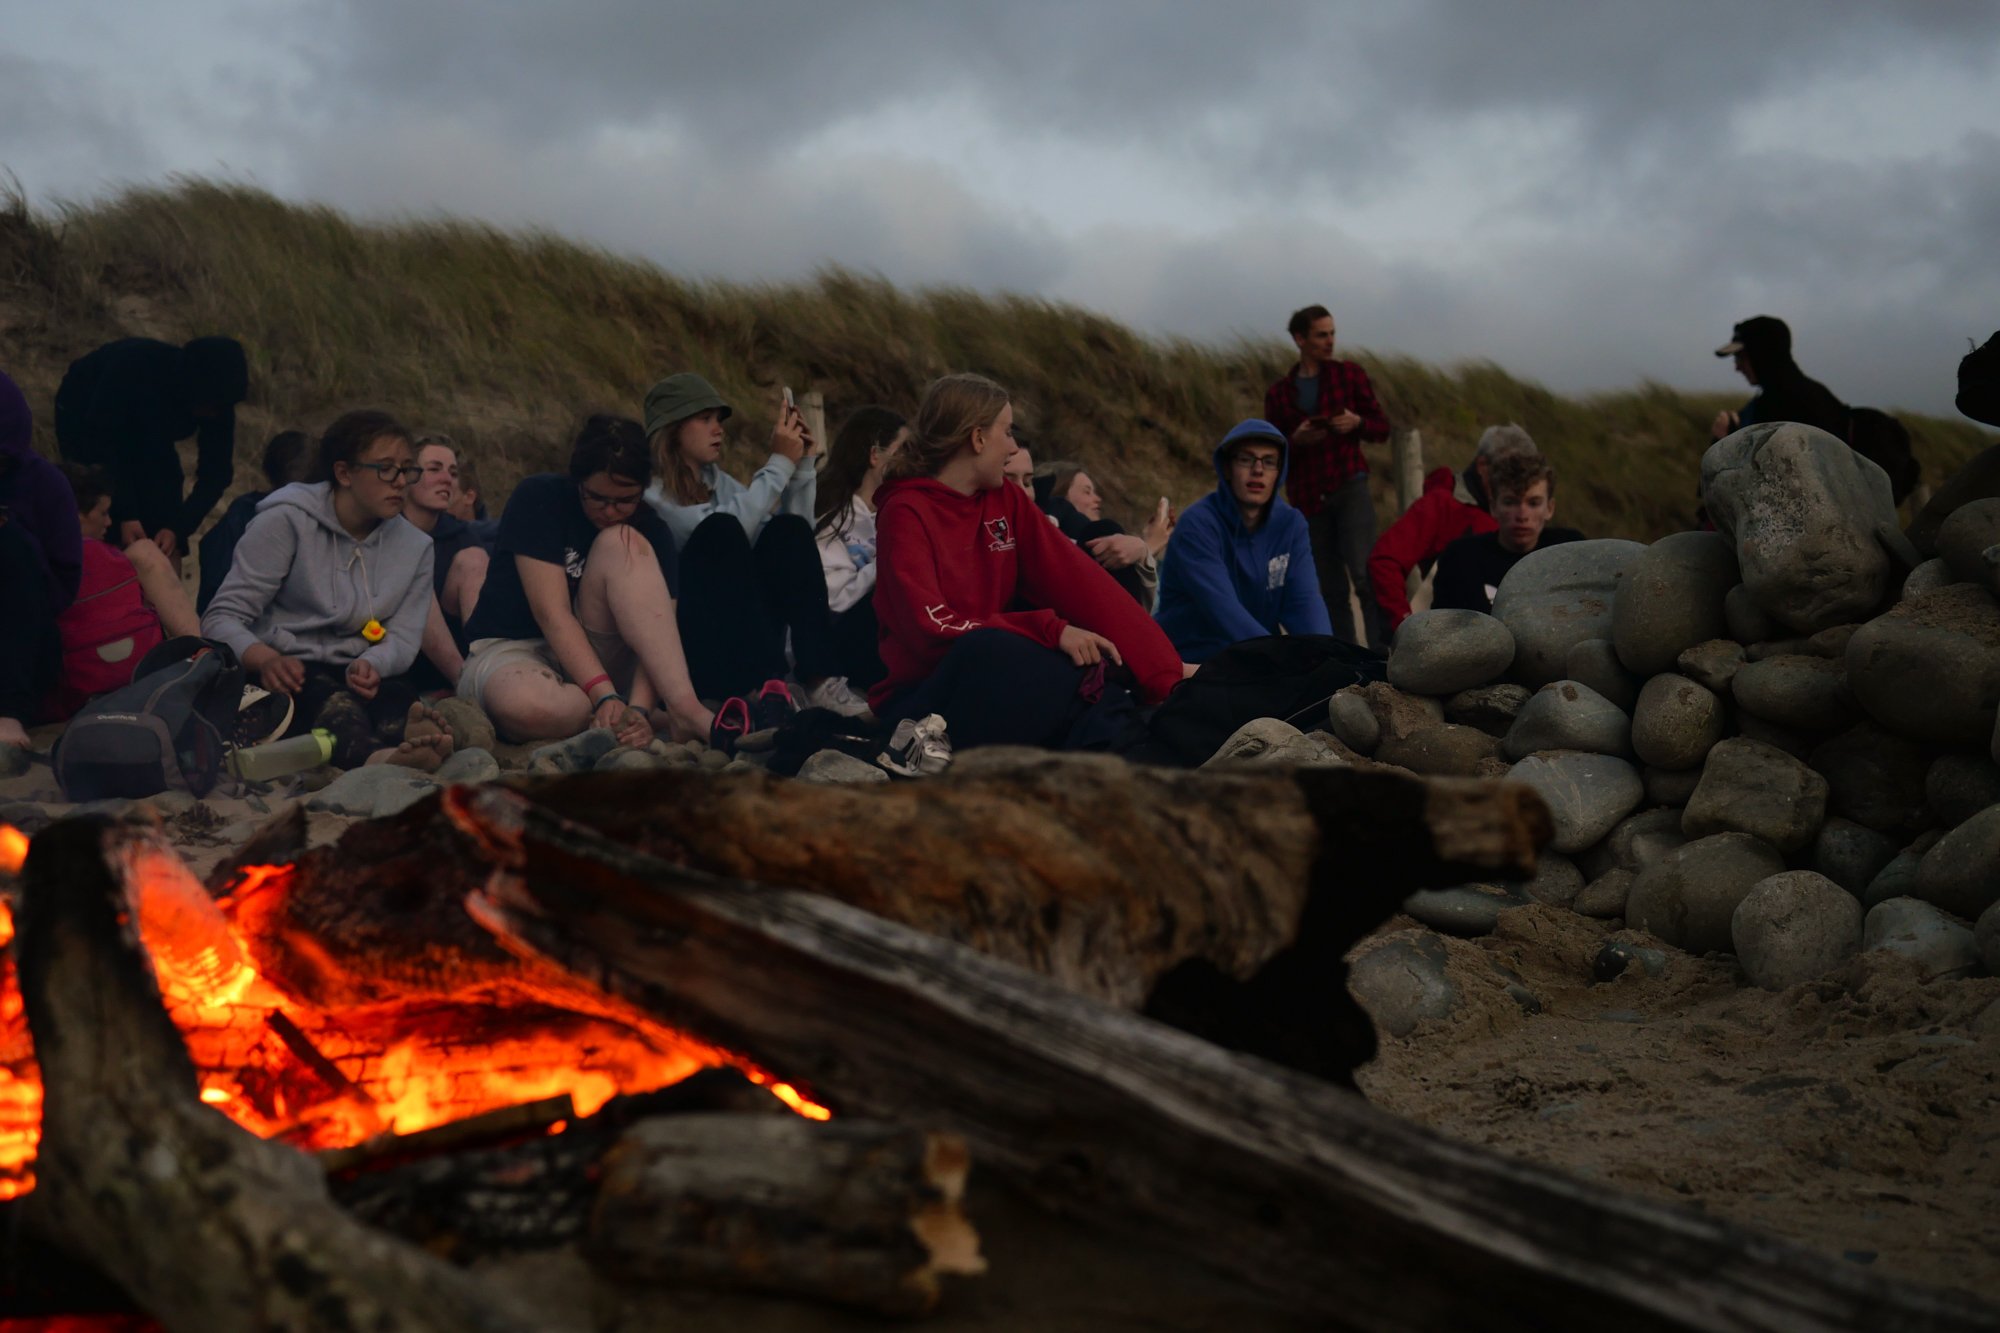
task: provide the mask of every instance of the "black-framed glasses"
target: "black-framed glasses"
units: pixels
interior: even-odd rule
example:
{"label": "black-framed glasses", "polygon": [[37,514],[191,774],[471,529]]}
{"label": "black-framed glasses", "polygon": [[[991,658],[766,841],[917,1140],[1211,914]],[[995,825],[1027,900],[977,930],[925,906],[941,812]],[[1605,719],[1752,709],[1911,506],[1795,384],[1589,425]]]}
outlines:
{"label": "black-framed glasses", "polygon": [[599,493],[586,486],[579,485],[579,494],[583,503],[589,507],[606,510],[619,509],[629,509],[637,506],[643,498],[643,492],[636,492],[623,496],[610,496]]}
{"label": "black-framed glasses", "polygon": [[414,464],[397,464],[391,460],[368,463],[364,462],[351,464],[357,468],[374,472],[381,481],[391,484],[406,484],[422,475],[424,469]]}
{"label": "black-framed glasses", "polygon": [[1238,454],[1232,461],[1234,466],[1250,473],[1273,472],[1279,469],[1281,458],[1276,456],[1247,455]]}

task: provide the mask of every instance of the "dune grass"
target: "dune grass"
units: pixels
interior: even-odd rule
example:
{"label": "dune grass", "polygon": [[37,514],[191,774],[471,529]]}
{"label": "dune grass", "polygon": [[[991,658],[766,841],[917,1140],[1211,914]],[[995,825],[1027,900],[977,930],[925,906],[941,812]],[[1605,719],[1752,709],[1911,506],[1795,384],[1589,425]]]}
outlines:
{"label": "dune grass", "polygon": [[[1008,386],[1038,459],[1074,458],[1092,469],[1115,516],[1134,521],[1158,494],[1184,506],[1212,485],[1212,442],[1235,421],[1260,412],[1264,387],[1294,359],[1284,338],[1219,345],[1149,338],[1076,306],[948,288],[903,291],[877,278],[831,268],[809,283],[762,285],[686,282],[647,264],[543,233],[510,233],[459,219],[361,225],[327,208],[290,204],[243,185],[183,178],[89,205],[30,210],[17,191],[0,202],[0,360],[38,409],[38,443],[53,454],[47,411],[65,364],[106,339],[137,333],[174,340],[226,332],[244,341],[252,364],[252,401],[239,413],[238,485],[253,487],[261,443],[279,428],[317,430],[348,407],[385,406],[418,430],[447,432],[478,462],[493,501],[527,473],[559,467],[582,415],[607,408],[636,416],[647,385],[663,374],[692,368],[707,376],[737,405],[727,466],[754,468],[784,385],[823,392],[833,428],[853,408],[876,401],[909,412],[927,380],[952,370],[980,370]],[[1420,429],[1429,465],[1462,466],[1483,426],[1511,420],[1527,428],[1558,465],[1561,521],[1590,533],[1648,540],[1687,525],[1708,420],[1741,394],[1688,394],[1657,384],[1588,397],[1564,397],[1484,362],[1445,368],[1348,349],[1369,371],[1397,430]],[[1932,485],[1990,440],[1968,422],[1903,414]],[[1378,516],[1395,512],[1387,447],[1375,451]]]}

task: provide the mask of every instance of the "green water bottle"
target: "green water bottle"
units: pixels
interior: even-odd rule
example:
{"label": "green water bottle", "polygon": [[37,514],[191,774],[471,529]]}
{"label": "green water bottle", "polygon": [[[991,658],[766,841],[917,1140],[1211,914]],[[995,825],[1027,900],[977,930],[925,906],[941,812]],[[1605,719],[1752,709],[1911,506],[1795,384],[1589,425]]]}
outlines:
{"label": "green water bottle", "polygon": [[334,744],[331,732],[316,728],[301,735],[261,745],[236,749],[229,755],[228,768],[234,777],[249,781],[267,781],[319,766],[330,761]]}

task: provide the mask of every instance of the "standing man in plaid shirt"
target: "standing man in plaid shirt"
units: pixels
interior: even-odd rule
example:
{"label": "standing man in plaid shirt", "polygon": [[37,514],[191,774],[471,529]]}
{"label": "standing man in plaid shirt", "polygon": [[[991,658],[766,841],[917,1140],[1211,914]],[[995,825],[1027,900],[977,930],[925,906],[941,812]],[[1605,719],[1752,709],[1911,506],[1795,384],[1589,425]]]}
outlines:
{"label": "standing man in plaid shirt", "polygon": [[1367,577],[1367,560],[1375,538],[1375,520],[1362,441],[1387,441],[1390,428],[1365,371],[1355,362],[1334,359],[1335,323],[1326,306],[1310,305],[1293,314],[1287,327],[1300,352],[1299,362],[1267,391],[1263,418],[1284,432],[1291,444],[1287,489],[1289,501],[1307,518],[1318,579],[1337,638],[1347,642],[1353,639],[1347,592],[1351,586],[1361,606],[1367,645],[1385,647],[1382,618]]}

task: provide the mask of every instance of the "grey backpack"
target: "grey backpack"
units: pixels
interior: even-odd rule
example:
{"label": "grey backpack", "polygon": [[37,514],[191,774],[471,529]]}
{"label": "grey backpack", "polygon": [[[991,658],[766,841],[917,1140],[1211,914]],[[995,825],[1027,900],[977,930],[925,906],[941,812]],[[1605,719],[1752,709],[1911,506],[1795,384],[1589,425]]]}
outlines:
{"label": "grey backpack", "polygon": [[162,643],[142,660],[131,684],[92,699],[71,719],[54,751],[51,767],[68,800],[80,802],[114,797],[138,798],[173,789],[204,797],[221,777],[234,717],[241,701],[245,674],[230,648],[210,641],[185,636]]}

